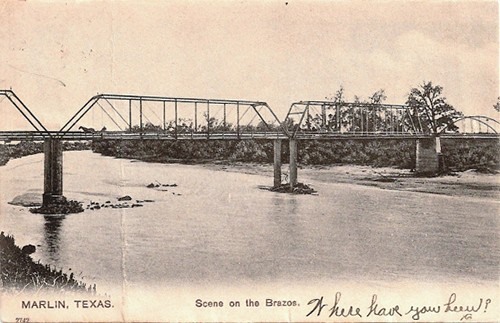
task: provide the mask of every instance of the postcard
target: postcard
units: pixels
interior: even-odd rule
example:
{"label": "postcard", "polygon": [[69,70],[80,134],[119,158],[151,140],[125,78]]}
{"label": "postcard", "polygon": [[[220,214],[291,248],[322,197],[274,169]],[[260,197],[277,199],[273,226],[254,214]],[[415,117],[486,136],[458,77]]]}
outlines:
{"label": "postcard", "polygon": [[500,320],[499,268],[500,123],[498,1],[96,1],[5,1],[0,4],[0,268],[0,321],[5,322],[388,322],[492,322]]}

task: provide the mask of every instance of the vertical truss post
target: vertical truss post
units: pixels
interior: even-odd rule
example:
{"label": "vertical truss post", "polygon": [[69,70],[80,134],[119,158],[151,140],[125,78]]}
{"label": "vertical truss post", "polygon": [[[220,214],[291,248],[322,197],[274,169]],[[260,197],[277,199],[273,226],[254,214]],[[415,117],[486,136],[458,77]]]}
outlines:
{"label": "vertical truss post", "polygon": [[240,138],[240,103],[238,100],[237,105],[237,136],[239,140]]}
{"label": "vertical truss post", "polygon": [[390,113],[390,124],[389,122],[390,128],[390,133],[393,133],[394,131],[394,124],[393,109],[391,108],[389,109]]}
{"label": "vertical truss post", "polygon": [[359,107],[359,119],[361,119],[361,134],[363,134],[364,128],[364,124],[365,110],[362,109],[364,108]]}
{"label": "vertical truss post", "polygon": [[132,132],[132,100],[128,100],[129,106],[129,132]]}
{"label": "vertical truss post", "polygon": [[210,137],[210,102],[208,99],[207,104],[207,139],[211,138]]}
{"label": "vertical truss post", "polygon": [[326,112],[326,108],[324,104],[322,104],[321,107],[322,124],[322,128],[325,129],[327,129],[327,123]]}
{"label": "vertical truss post", "polygon": [[195,110],[194,117],[194,131],[196,132],[198,130],[197,117],[197,111],[198,113],[197,104],[199,102],[195,102],[194,112]]}
{"label": "vertical truss post", "polygon": [[162,127],[164,132],[166,129],[166,101],[163,101],[163,127]]}
{"label": "vertical truss post", "polygon": [[174,105],[175,126],[175,131],[174,133],[175,135],[176,140],[178,136],[178,110],[177,99],[174,100],[175,107]]}
{"label": "vertical truss post", "polygon": [[395,132],[396,134],[399,133],[399,128],[401,123],[400,116],[400,111],[398,108],[395,112],[394,120],[395,122]]}
{"label": "vertical truss post", "polygon": [[224,103],[223,106],[223,111],[224,115],[223,118],[224,130],[226,127],[226,103]]}
{"label": "vertical truss post", "polygon": [[352,105],[351,108],[351,132],[355,132],[355,124],[354,119],[355,121],[354,117],[355,119],[354,110],[354,105]]}
{"label": "vertical truss post", "polygon": [[341,130],[340,111],[341,105],[342,104],[336,104],[336,112],[335,110],[336,116],[336,129],[339,134]]}
{"label": "vertical truss post", "polygon": [[369,131],[369,111],[366,111],[366,125],[365,123],[366,133],[370,132]]}
{"label": "vertical truss post", "polygon": [[388,109],[386,106],[384,109],[384,125],[386,134],[388,134],[389,130],[388,132]]}
{"label": "vertical truss post", "polygon": [[142,98],[141,96],[139,100],[140,106],[140,132],[142,135],[143,131],[143,109],[142,102]]}

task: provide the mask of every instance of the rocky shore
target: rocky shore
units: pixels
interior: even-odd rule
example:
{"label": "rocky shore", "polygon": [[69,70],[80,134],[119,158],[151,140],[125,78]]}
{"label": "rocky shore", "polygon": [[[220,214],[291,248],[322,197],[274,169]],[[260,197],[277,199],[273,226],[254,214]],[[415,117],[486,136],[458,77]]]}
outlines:
{"label": "rocky shore", "polygon": [[30,208],[30,213],[49,214],[61,214],[80,213],[84,211],[81,203],[77,201],[64,199],[60,202],[47,205],[43,205],[39,207],[34,208]]}
{"label": "rocky shore", "polygon": [[304,195],[313,194],[317,193],[313,188],[308,185],[303,183],[299,183],[295,184],[293,188],[287,183],[276,187],[272,187],[268,189],[269,191],[281,193],[301,194]]}

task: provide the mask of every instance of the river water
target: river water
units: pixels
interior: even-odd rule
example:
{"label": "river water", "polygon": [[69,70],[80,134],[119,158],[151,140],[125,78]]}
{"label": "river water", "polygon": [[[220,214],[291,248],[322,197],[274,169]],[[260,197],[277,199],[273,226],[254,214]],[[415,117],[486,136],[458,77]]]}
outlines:
{"label": "river water", "polygon": [[[91,201],[116,203],[118,197],[129,194],[135,200],[154,199],[142,207],[125,209],[104,209],[63,216],[47,216],[31,214],[27,208],[6,204],[16,196],[26,193],[43,194],[43,155],[39,154],[9,161],[7,165],[0,168],[1,190],[1,230],[14,235],[19,246],[30,243],[38,246],[32,258],[75,273],[80,277],[99,286],[155,286],[161,281],[175,287],[190,283],[229,284],[233,282],[249,283],[327,281],[388,281],[409,280],[442,283],[450,281],[472,283],[494,283],[498,281],[499,266],[498,219],[499,203],[494,200],[386,190],[370,187],[345,184],[332,184],[309,181],[319,192],[319,196],[298,196],[268,192],[257,187],[272,184],[272,178],[261,176],[209,170],[198,166],[148,163],[105,157],[86,151],[64,153],[64,191],[67,198],[82,201],[86,206]],[[155,189],[144,187],[155,181],[178,186]]]}

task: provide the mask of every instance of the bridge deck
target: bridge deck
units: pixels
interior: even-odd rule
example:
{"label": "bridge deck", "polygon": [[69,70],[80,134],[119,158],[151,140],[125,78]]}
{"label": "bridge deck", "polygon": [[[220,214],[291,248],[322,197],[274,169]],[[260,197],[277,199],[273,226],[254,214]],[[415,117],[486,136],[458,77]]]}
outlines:
{"label": "bridge deck", "polygon": [[[154,133],[110,132],[112,131],[103,132],[87,133],[78,131],[62,133],[57,131],[37,132],[39,131],[0,131],[0,141],[42,141],[49,138],[60,139],[68,141],[105,140],[239,140],[262,139],[272,140],[273,139],[290,139],[287,135],[281,132],[247,132],[243,133],[231,132],[215,132],[211,133],[203,132],[179,133],[160,132]],[[428,138],[431,136],[427,134],[395,133],[371,132],[361,133],[308,132],[297,134],[295,139],[300,140],[324,140],[347,139],[411,139]],[[488,133],[468,134],[450,133],[448,134],[442,134],[441,138],[500,139],[500,134]]]}

